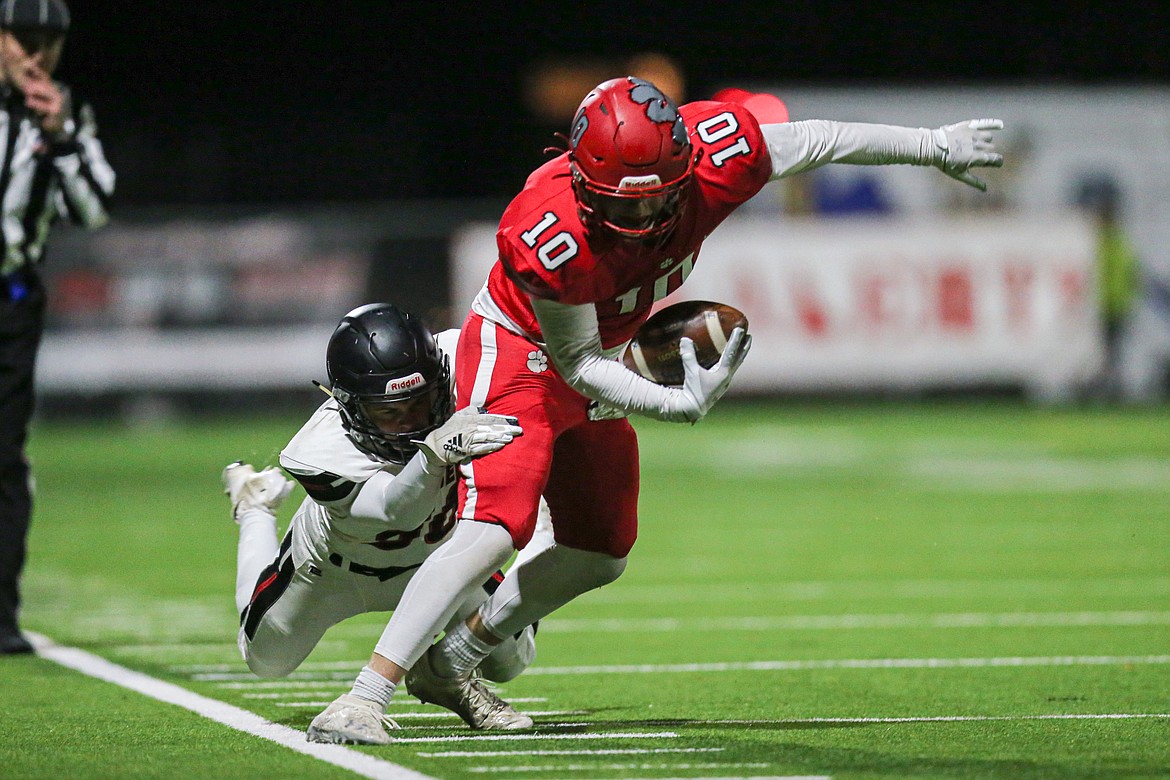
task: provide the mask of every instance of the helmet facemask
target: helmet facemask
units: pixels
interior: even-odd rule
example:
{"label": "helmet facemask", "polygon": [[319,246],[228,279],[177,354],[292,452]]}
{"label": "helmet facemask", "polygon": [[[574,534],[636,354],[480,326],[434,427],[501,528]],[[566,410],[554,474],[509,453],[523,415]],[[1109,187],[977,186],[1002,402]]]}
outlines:
{"label": "helmet facemask", "polygon": [[657,175],[638,177],[627,177],[616,187],[589,179],[575,163],[571,163],[573,187],[582,221],[589,225],[603,228],[629,240],[642,240],[662,237],[673,229],[685,208],[688,186],[693,170],[693,163],[683,175],[670,182],[662,183]]}
{"label": "helmet facemask", "polygon": [[339,405],[342,425],[353,442],[365,452],[392,463],[405,464],[418,451],[416,444],[448,419],[452,412],[450,360],[439,348],[432,334],[419,319],[390,304],[374,303],[354,309],[343,318],[331,337],[326,356],[326,366],[330,381],[330,393]]}
{"label": "helmet facemask", "polygon": [[343,425],[354,442],[362,449],[390,462],[403,465],[419,450],[417,443],[445,422],[452,412],[449,359],[444,355],[442,373],[436,379],[417,386],[407,391],[360,395],[352,393],[335,383],[330,392],[339,404]]}

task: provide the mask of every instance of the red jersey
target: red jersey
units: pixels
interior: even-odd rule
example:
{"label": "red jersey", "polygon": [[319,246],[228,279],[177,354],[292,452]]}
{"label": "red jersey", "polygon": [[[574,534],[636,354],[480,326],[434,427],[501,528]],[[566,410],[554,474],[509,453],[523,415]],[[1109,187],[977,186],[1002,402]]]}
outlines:
{"label": "red jersey", "polygon": [[656,245],[620,240],[606,235],[590,236],[578,215],[567,152],[532,172],[523,189],[504,211],[497,234],[499,257],[488,278],[488,292],[498,308],[531,337],[542,338],[528,295],[568,304],[595,304],[603,348],[608,349],[627,342],[649,315],[653,304],[678,288],[694,268],[703,241],[729,214],[764,187],[773,170],[758,123],[743,105],[705,101],[683,105],[680,110],[696,153],[702,153],[690,183],[687,203],[678,223],[665,243]]}

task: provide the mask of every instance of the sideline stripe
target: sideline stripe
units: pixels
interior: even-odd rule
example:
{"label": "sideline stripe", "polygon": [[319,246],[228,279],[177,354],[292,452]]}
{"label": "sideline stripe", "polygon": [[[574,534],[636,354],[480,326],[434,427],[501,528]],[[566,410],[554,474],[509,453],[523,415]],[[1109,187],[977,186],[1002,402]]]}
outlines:
{"label": "sideline stripe", "polygon": [[531,667],[525,671],[525,675],[569,675],[611,673],[677,673],[743,671],[790,671],[836,669],[929,669],[1104,665],[1137,665],[1170,664],[1170,655],[1151,655],[1147,656],[1072,656],[1038,657],[962,658],[922,658],[846,659],[678,664],[610,665],[547,667]]}
{"label": "sideline stripe", "polygon": [[306,742],[304,732],[266,720],[253,713],[219,701],[205,697],[178,686],[126,668],[79,649],[58,645],[43,635],[25,632],[36,648],[39,656],[84,674],[142,694],[154,699],[181,707],[242,732],[275,742],[294,751],[305,754],[373,780],[434,780],[429,776],[345,747]]}

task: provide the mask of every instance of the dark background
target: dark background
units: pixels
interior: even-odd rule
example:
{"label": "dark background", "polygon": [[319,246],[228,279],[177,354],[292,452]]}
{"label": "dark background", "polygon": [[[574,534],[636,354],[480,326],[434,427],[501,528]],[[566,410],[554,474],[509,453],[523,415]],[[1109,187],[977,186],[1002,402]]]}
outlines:
{"label": "dark background", "polygon": [[705,98],[718,88],[736,84],[1052,84],[1170,83],[1170,4],[981,2],[767,3],[556,3],[270,2],[224,1],[139,3],[72,0],[73,28],[58,75],[94,103],[108,156],[119,174],[117,201],[133,205],[273,203],[421,198],[506,197],[517,190],[559,128],[536,119],[521,99],[523,76],[535,63],[556,58],[618,61],[636,51],[659,51],[677,60],[687,77],[687,99]]}

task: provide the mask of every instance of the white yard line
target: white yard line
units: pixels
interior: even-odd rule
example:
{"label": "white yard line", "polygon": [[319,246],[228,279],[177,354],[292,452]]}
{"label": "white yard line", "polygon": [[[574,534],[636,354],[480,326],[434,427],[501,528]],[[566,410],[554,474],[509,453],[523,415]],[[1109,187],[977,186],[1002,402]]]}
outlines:
{"label": "white yard line", "polygon": [[667,739],[680,737],[679,733],[668,731],[658,732],[598,732],[567,734],[542,734],[538,733],[454,736],[399,738],[394,739],[395,744],[457,742],[531,741],[598,740],[623,739]]}
{"label": "white yard line", "polygon": [[269,721],[251,712],[197,694],[175,685],[126,668],[79,649],[58,645],[48,638],[38,634],[28,633],[40,656],[87,675],[142,694],[154,699],[181,707],[242,732],[265,739],[374,780],[434,780],[429,776],[345,747],[306,742],[304,732]]}
{"label": "white yard line", "polygon": [[632,770],[667,770],[742,769],[746,768],[755,769],[767,768],[771,764],[759,762],[747,762],[721,763],[712,762],[702,763],[685,762],[679,763],[611,763],[607,764],[589,763],[556,765],[552,764],[511,766],[475,766],[466,768],[468,772],[481,774],[537,772],[602,771]]}
{"label": "white yard line", "polygon": [[874,659],[837,659],[679,664],[607,665],[545,667],[531,667],[525,671],[525,676],[542,675],[570,675],[620,673],[673,673],[751,671],[790,671],[840,669],[931,669],[1054,666],[1149,665],[1170,664],[1170,655],[1148,655],[1144,656],[1061,656],[1039,657],[961,658],[896,658]]}
{"label": "white yard line", "polygon": [[[328,671],[344,671],[356,676],[363,666],[369,662],[368,656],[366,659],[357,659],[350,661],[310,661],[300,664],[297,668],[301,670]],[[234,661],[226,663],[180,664],[167,666],[167,670],[174,673],[185,674],[208,672],[220,672],[237,670],[243,668],[243,661],[239,659],[237,649],[237,657]]]}
{"label": "white yard line", "polygon": [[[1109,611],[1014,612],[988,613],[983,612],[810,615],[662,618],[551,618],[541,621],[540,631],[547,634],[576,633],[655,633],[717,631],[907,629],[930,628],[934,629],[1067,627],[1130,626],[1136,627],[1170,625],[1170,611],[1142,610],[1117,610]],[[172,665],[167,670],[175,673],[208,675],[241,672],[243,662]],[[305,662],[297,669],[301,672],[345,672],[355,676],[367,661]]]}
{"label": "white yard line", "polygon": [[718,719],[688,720],[686,725],[768,725],[857,724],[880,723],[887,724],[908,723],[1010,721],[1047,720],[1093,720],[1170,719],[1170,713],[1115,713],[1081,714],[1058,713],[1050,714],[997,716],[991,715],[919,716],[891,717],[831,717],[809,718],[759,719]]}
{"label": "white yard line", "polygon": [[[1063,666],[1157,665],[1170,664],[1170,655],[1135,655],[1131,656],[1061,656],[974,658],[904,658],[791,660],[673,664],[553,666],[549,667],[535,666],[527,669],[524,675],[575,675],[617,673],[673,673],[763,671],[795,671],[837,669],[928,669]],[[192,680],[204,682],[219,682],[219,687],[244,690],[280,687],[298,688],[331,687],[337,673],[304,671],[292,673],[298,680],[278,681],[257,681],[250,672],[202,673],[191,675]]]}
{"label": "white yard line", "polygon": [[350,687],[342,681],[330,680],[258,680],[253,677],[252,681],[244,682],[227,682],[219,683],[215,687],[224,689],[237,690],[268,689],[324,689],[335,690],[340,694]]}
{"label": "white yard line", "polygon": [[698,604],[803,602],[844,599],[859,601],[919,600],[949,598],[968,600],[974,597],[985,599],[1056,598],[1067,604],[1070,597],[1104,597],[1131,600],[1170,595],[1170,577],[1149,575],[1091,578],[1027,578],[990,580],[962,579],[905,579],[876,582],[872,580],[833,580],[760,583],[749,581],[713,582],[681,595],[677,586],[624,584],[591,592],[588,600],[594,604]]}
{"label": "white yard line", "polygon": [[605,755],[633,755],[687,753],[715,753],[724,751],[724,748],[643,748],[609,749],[531,750],[481,751],[458,751],[420,752],[416,755],[431,758],[468,757],[534,756]]}
{"label": "white yard line", "polygon": [[[301,697],[306,694],[301,691],[286,691],[282,692],[248,693],[240,694],[243,699],[266,699],[275,700],[293,697]],[[548,701],[546,697],[508,697],[509,703],[544,703]],[[393,707],[412,706],[427,706],[408,699],[396,699],[391,701],[389,706]],[[297,706],[295,705],[282,705],[286,706]],[[225,687],[221,685],[216,687]]]}
{"label": "white yard line", "polygon": [[[356,676],[356,672],[300,671],[294,671],[286,677],[290,682],[305,681],[334,681],[351,683]],[[243,680],[255,679],[255,675],[247,670],[238,672],[211,672],[190,674],[192,681],[205,682]],[[240,669],[240,665],[233,665],[232,668]]]}
{"label": "white yard line", "polygon": [[[417,712],[402,712],[391,710],[388,714],[395,720],[426,719],[450,719],[458,721],[459,715],[445,710],[438,712],[433,711]],[[547,711],[533,710],[525,710],[524,714],[534,717],[558,717],[577,716],[589,714],[586,710],[551,710]],[[273,706],[285,708],[305,708],[322,709],[330,705],[332,701],[299,701],[295,702],[275,702]],[[516,700],[509,699],[510,704]]]}
{"label": "white yard line", "polygon": [[1170,624],[1170,611],[1081,611],[1075,612],[951,613],[923,614],[869,614],[670,618],[644,619],[552,619],[540,622],[542,633],[660,633],[706,631],[828,630],[926,628],[951,629],[976,628],[1081,627],[1104,626],[1142,626]]}

